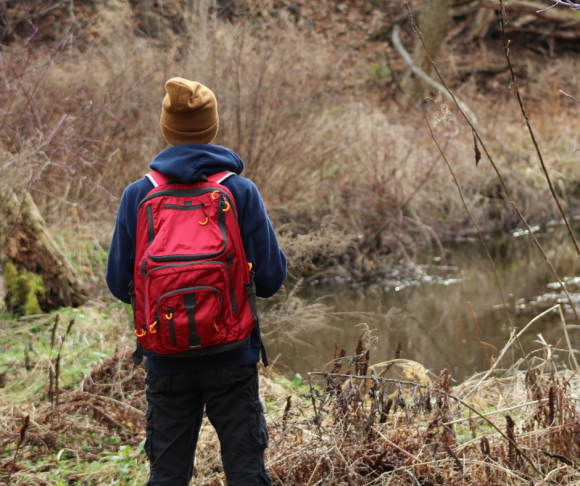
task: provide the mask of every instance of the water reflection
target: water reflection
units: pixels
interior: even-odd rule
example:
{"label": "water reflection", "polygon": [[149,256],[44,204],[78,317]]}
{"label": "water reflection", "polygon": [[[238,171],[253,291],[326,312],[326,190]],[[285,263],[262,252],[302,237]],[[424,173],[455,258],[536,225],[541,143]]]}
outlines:
{"label": "water reflection", "polygon": [[[291,367],[292,373],[319,370],[332,359],[334,340],[347,349],[349,355],[353,353],[360,330],[356,324],[367,322],[379,338],[372,352],[372,363],[392,359],[399,339],[403,341],[403,357],[418,361],[437,374],[444,368],[449,368],[457,381],[489,367],[482,346],[476,338],[477,330],[468,303],[472,305],[479,323],[479,339],[486,344],[489,356],[497,356],[510,337],[510,329],[490,265],[479,241],[471,240],[447,245],[445,258],[427,255],[415,268],[418,279],[397,280],[391,275],[370,284],[357,284],[345,282],[344,274],[338,280],[343,283],[323,283],[320,279],[303,290],[303,295],[311,299],[326,296],[323,302],[332,306],[337,314],[331,329],[302,337],[311,347],[293,346],[286,343],[269,343],[271,358],[280,355],[279,361]],[[488,243],[498,272],[514,325],[520,329],[534,317],[564,298],[544,260],[534,246],[529,235],[517,230],[514,234],[490,239]],[[560,275],[566,282],[574,300],[580,305],[580,278],[576,277],[578,261],[563,229],[553,222],[535,232]],[[560,316],[555,311],[536,322],[520,340],[526,352],[539,348],[535,341],[540,333],[550,345],[566,348]],[[573,326],[577,324],[569,308],[565,314],[573,347],[580,346],[580,330]],[[505,367],[520,356],[515,346],[508,354]],[[568,352],[555,352],[562,359],[568,359]]]}

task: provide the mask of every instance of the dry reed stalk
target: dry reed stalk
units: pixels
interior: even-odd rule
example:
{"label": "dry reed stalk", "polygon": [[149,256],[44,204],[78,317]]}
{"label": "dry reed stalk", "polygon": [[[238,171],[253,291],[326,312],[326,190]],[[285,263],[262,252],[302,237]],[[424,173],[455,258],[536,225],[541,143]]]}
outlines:
{"label": "dry reed stalk", "polygon": [[[437,392],[443,395],[447,398],[455,401],[462,405],[468,409],[486,422],[500,434],[512,446],[514,451],[521,455],[530,465],[537,474],[544,478],[544,474],[540,471],[533,461],[519,448],[513,439],[504,433],[492,422],[486,417],[476,410],[462,399],[447,392],[442,389],[438,389]],[[417,383],[404,380],[399,380],[383,378],[379,378],[371,376],[343,375],[338,374],[334,377],[374,381],[378,380],[384,383],[394,383],[400,385],[412,386],[417,388],[430,389],[431,387]],[[308,376],[322,376],[327,377],[329,373],[319,372],[310,372]],[[315,404],[313,401],[313,407]]]}
{"label": "dry reed stalk", "polygon": [[[541,434],[524,433],[512,436],[512,443],[497,431],[481,440],[482,462],[474,453],[480,450],[475,440],[461,444],[457,442],[458,433],[439,423],[441,418],[455,412],[455,408],[448,406],[443,391],[457,397],[448,387],[449,374],[442,374],[438,388],[431,387],[437,408],[432,419],[425,403],[425,397],[413,390],[418,390],[417,383],[394,380],[390,382],[398,390],[396,400],[401,411],[387,417],[382,412],[380,421],[375,421],[375,415],[380,412],[383,394],[388,393],[387,384],[370,375],[362,378],[350,375],[331,378],[346,380],[343,390],[322,395],[316,390],[308,399],[314,398],[323,433],[312,436],[305,442],[297,438],[315,425],[310,417],[299,426],[299,421],[287,423],[284,434],[275,445],[275,458],[267,464],[277,484],[296,485],[311,483],[339,484],[347,477],[340,474],[347,474],[351,484],[384,484],[388,481],[403,485],[422,483],[469,484],[482,484],[478,480],[483,474],[492,485],[504,482],[526,486],[536,473],[527,460],[514,460],[520,451],[536,453],[539,449],[546,450],[547,440],[555,449],[547,449],[551,454],[568,455],[561,452],[570,439],[560,439],[558,435],[566,428],[541,425]],[[537,460],[548,473],[543,482],[570,484],[580,477],[570,470],[550,469],[555,461],[563,462],[554,456],[549,464],[540,456]],[[374,383],[366,397],[357,393],[359,386],[347,384],[361,379]],[[561,414],[570,399],[567,393],[558,392],[559,399],[554,401],[554,410]],[[392,455],[401,457],[401,453],[413,460],[405,465],[393,463]],[[514,369],[502,380],[522,379],[523,373]],[[476,434],[482,426],[469,417],[471,434]],[[459,469],[463,471],[455,483],[449,479]],[[513,382],[510,389],[518,392],[521,401],[521,388]],[[531,427],[528,419],[521,428],[528,431]],[[415,439],[411,442],[406,441],[406,430]],[[507,449],[501,444],[500,437],[507,441]],[[577,412],[573,411],[566,421],[572,420]],[[321,461],[320,450],[324,450],[325,459]],[[328,379],[328,372],[311,377],[322,376]],[[546,386],[542,379],[538,378],[539,386]],[[460,460],[460,469],[454,455]],[[515,394],[511,400],[519,401]],[[548,437],[558,437],[557,442]],[[510,462],[508,449],[512,450]]]}
{"label": "dry reed stalk", "polygon": [[[474,321],[476,325],[476,339],[480,344],[488,361],[490,365],[494,379],[498,385],[498,390],[505,402],[508,407],[510,406],[508,401],[502,393],[501,388],[497,382],[497,377],[493,369],[493,364],[482,341],[479,338],[479,332],[480,328],[474,311],[472,306],[470,302],[468,302],[468,305],[472,314]],[[529,370],[529,363],[528,368]]]}
{"label": "dry reed stalk", "polygon": [[575,356],[574,349],[571,344],[569,336],[567,327],[561,305],[559,305],[558,308],[563,328],[569,353],[572,360],[575,366],[577,372],[580,373],[580,368],[577,361]]}
{"label": "dry reed stalk", "polygon": [[60,367],[62,350],[66,340],[75,322],[74,318],[70,320],[64,335],[63,335],[58,353],[56,360],[55,373],[55,384],[54,382],[55,390],[55,404],[58,409],[59,391],[60,393],[59,387],[59,383]]}
{"label": "dry reed stalk", "polygon": [[541,152],[521,97],[516,76],[514,70],[511,59],[511,52],[509,48],[509,42],[506,37],[505,29],[505,25],[507,25],[505,4],[503,0],[499,0],[500,4],[500,30],[502,34],[504,53],[509,69],[511,77],[510,88],[514,90],[521,111],[530,136],[536,151],[543,172],[549,187],[551,195],[554,200],[563,219],[579,259],[580,257],[580,249],[572,228],[559,200],[548,172]]}
{"label": "dry reed stalk", "polygon": [[19,452],[22,445],[26,437],[26,432],[29,426],[30,422],[30,416],[26,415],[20,428],[19,435],[19,440],[16,447],[12,462],[12,466],[9,473],[5,483],[7,486],[10,482],[10,480],[14,471],[18,457]]}
{"label": "dry reed stalk", "polygon": [[60,314],[57,314],[51,331],[50,347],[49,358],[49,364],[48,368],[49,372],[49,397],[52,404],[54,401],[54,392],[53,387],[54,375],[54,371],[52,361],[52,353],[56,336],[56,332],[57,330],[60,317]]}

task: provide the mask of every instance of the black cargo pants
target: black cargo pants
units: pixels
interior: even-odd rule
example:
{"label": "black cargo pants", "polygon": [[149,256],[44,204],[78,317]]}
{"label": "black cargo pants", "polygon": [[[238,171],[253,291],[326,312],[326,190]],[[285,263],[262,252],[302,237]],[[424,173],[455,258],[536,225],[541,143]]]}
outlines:
{"label": "black cargo pants", "polygon": [[192,478],[195,451],[205,406],[208,418],[216,430],[220,441],[222,460],[228,486],[254,486],[271,485],[271,479],[266,471],[264,463],[264,451],[268,444],[268,434],[262,406],[258,394],[258,375],[256,365],[225,367],[166,375],[148,372],[146,397],[148,402],[145,450],[150,461],[150,477],[147,486],[187,486]]}

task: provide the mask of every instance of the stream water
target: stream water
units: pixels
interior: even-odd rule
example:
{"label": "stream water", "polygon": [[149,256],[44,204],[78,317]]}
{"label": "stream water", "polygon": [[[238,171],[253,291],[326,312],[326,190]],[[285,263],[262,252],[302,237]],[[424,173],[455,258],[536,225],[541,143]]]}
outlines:
{"label": "stream water", "polygon": [[[398,342],[403,341],[403,358],[415,360],[437,374],[444,368],[450,369],[454,379],[458,381],[489,367],[482,345],[477,338],[477,328],[468,303],[472,306],[479,325],[479,338],[483,342],[490,357],[497,356],[510,337],[510,328],[491,266],[478,238],[467,238],[462,242],[445,245],[445,254],[433,252],[412,265],[412,273],[396,270],[372,283],[354,283],[343,275],[308,280],[301,295],[309,300],[318,299],[332,308],[333,315],[327,329],[303,333],[300,337],[304,343],[295,344],[273,340],[268,343],[269,357],[287,365],[287,375],[327,369],[332,358],[335,339],[352,356],[361,330],[360,323],[367,323],[378,338],[371,349],[371,363],[393,359]],[[490,238],[487,243],[495,263],[514,326],[519,330],[541,312],[561,302],[573,348],[580,348],[580,327],[545,261],[525,231],[519,231]],[[533,227],[534,231],[567,287],[580,313],[580,263],[574,252],[563,223],[553,221],[542,227]],[[522,337],[521,342],[526,353],[539,349],[541,339],[557,348],[554,353],[559,364],[570,366],[563,327],[559,312],[554,311],[539,319]],[[506,357],[504,366],[510,365],[521,355],[514,345]],[[401,262],[401,268],[409,268],[408,264]]]}

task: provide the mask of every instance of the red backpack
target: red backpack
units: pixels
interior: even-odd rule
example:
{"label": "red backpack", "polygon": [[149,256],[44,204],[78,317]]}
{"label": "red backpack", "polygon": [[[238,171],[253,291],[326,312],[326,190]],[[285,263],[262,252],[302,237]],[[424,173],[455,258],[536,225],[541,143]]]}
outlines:
{"label": "red backpack", "polygon": [[252,265],[247,262],[241,239],[235,202],[229,190],[220,183],[234,173],[224,172],[201,178],[199,183],[183,184],[176,180],[169,180],[159,172],[152,172],[146,175],[155,186],[139,204],[138,214],[134,285],[134,299],[135,333],[142,348],[153,354],[168,356],[197,356],[227,351],[243,345],[257,323]]}

